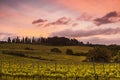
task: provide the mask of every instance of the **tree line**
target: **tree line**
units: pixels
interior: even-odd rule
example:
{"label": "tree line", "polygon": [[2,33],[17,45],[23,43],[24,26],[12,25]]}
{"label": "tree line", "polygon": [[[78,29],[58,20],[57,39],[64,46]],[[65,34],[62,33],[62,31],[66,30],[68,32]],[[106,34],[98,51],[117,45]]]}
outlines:
{"label": "tree line", "polygon": [[[76,39],[71,39],[64,37],[60,37],[54,36],[56,37],[50,37],[46,38],[42,37],[38,38],[33,37],[31,38],[27,37],[19,38],[21,37],[16,37],[14,38],[8,37],[7,41],[5,41],[3,42],[9,43],[19,43],[32,44],[38,44],[47,45],[60,46],[65,46],[76,45],[90,45],[90,43],[88,42],[85,44],[81,41],[79,41]],[[2,42],[4,41],[0,41]]]}

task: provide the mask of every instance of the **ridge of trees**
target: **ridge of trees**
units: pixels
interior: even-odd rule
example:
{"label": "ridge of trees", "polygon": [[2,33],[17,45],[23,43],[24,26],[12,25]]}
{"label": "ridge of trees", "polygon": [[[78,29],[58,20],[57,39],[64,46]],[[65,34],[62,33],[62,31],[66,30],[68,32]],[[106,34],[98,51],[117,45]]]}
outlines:
{"label": "ridge of trees", "polygon": [[60,46],[64,46],[77,45],[86,45],[81,41],[76,40],[78,39],[71,39],[64,37],[60,37],[54,36],[56,37],[50,37],[46,38],[42,37],[38,38],[32,37],[33,38],[25,37],[22,38],[18,37],[14,38],[8,37],[7,41],[4,42],[8,43],[19,43],[32,44],[38,44],[47,45]]}
{"label": "ridge of trees", "polygon": [[83,41],[78,41],[77,39],[73,38],[72,39],[64,37],[59,37],[57,36],[44,38],[44,37],[35,38],[35,37],[30,38],[28,37],[23,37],[21,38],[17,36],[17,37],[14,38],[8,37],[6,41],[0,41],[0,43],[17,43],[32,44],[39,44],[44,45],[59,46],[71,46],[75,45],[76,47],[76,45],[81,46],[86,46],[97,47],[95,46],[106,47],[104,46],[108,47],[108,48],[113,50],[113,52],[116,52],[120,47],[120,45],[112,44],[113,45],[108,45],[108,46],[104,44],[93,44],[88,41],[87,43],[81,42]]}

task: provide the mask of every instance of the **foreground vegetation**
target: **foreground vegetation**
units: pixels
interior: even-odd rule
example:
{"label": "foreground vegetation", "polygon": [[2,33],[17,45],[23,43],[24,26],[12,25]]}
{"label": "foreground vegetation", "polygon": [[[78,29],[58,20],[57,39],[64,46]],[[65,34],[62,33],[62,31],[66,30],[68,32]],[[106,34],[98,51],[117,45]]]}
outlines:
{"label": "foreground vegetation", "polygon": [[[97,53],[101,53],[101,49],[102,51],[103,49],[97,47],[81,46],[54,46],[36,45],[32,44],[8,43],[3,43],[1,44],[0,45],[0,59],[1,63],[0,68],[0,74],[4,75],[5,76],[20,76],[22,77],[27,76],[31,77],[35,76],[42,77],[56,77],[62,79],[68,78],[72,78],[72,80],[78,79],[82,77],[83,78],[84,76],[84,80],[107,80],[119,80],[120,78],[120,63],[107,63],[102,61],[102,63],[99,62],[99,59],[97,63],[94,61],[88,62],[82,62],[85,61],[91,57],[92,58],[94,57],[98,59],[100,55],[92,56],[95,54],[91,54],[92,50],[94,52],[95,50],[98,51]],[[104,53],[111,53],[105,49]],[[116,57],[120,54],[118,54]],[[104,78],[106,79],[101,79]],[[89,53],[89,57],[88,56]],[[101,54],[103,55],[105,54]],[[100,59],[101,60],[101,56]],[[50,80],[52,80],[51,78]],[[99,48],[99,51],[98,50]],[[111,58],[111,55],[110,56]],[[103,58],[104,56],[102,57]]]}
{"label": "foreground vegetation", "polygon": [[114,78],[120,78],[120,64],[112,63],[114,64],[109,63],[111,64],[104,64],[96,63],[95,66],[91,63],[65,63],[61,62],[57,63],[53,62],[45,62],[43,63],[39,62],[33,63],[35,62],[17,62],[19,61],[15,62],[5,61],[3,62],[2,63],[2,71],[1,71],[3,75],[21,76],[35,76],[54,77],[69,78],[73,77],[71,78],[75,78],[78,77],[76,78],[84,77],[94,79],[95,75],[97,77]]}
{"label": "foreground vegetation", "polygon": [[[76,62],[77,63],[70,62],[66,61],[68,62],[58,61],[60,62],[52,61],[40,61],[36,59],[25,58],[17,57],[19,56],[15,57],[10,55],[7,55],[1,54],[0,57],[2,57],[1,62],[2,66],[0,67],[1,71],[1,74],[7,76],[19,76],[24,77],[26,76],[31,77],[35,76],[42,77],[50,77],[50,78],[52,77],[64,79],[65,78],[74,78],[71,80],[75,80],[77,78],[85,78],[85,80],[89,79],[90,80],[94,80],[95,78],[95,76],[99,78],[99,80],[105,80],[105,79],[109,80],[119,80],[120,76],[120,64],[118,63],[96,63],[86,62],[87,63],[78,62],[80,63]],[[102,78],[106,78],[104,79],[100,79]],[[50,80],[52,80],[51,78]]]}

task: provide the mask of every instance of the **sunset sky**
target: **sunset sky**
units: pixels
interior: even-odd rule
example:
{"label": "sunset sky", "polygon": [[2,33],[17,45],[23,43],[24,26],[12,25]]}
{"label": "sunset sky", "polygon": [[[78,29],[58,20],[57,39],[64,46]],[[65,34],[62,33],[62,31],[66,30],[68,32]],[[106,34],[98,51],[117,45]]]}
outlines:
{"label": "sunset sky", "polygon": [[120,44],[120,0],[0,0],[0,40],[5,40],[8,36],[12,37],[19,36],[21,37],[26,36],[33,37],[31,36],[40,37],[58,36],[62,36],[70,38],[75,38],[86,43],[88,41],[92,43],[105,44]]}

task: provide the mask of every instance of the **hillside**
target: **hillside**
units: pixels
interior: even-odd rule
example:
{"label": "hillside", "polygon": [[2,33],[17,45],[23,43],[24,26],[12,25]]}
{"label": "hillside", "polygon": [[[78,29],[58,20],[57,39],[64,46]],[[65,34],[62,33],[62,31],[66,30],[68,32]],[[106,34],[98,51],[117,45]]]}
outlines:
{"label": "hillside", "polygon": [[[84,56],[77,56],[67,55],[66,52],[67,49],[71,49],[74,53],[79,53],[83,52],[84,53],[88,52],[88,50],[92,49],[92,47],[84,46],[50,46],[40,45],[26,44],[6,43],[1,43],[0,46],[0,53],[2,53],[4,54],[1,54],[0,55],[1,59],[5,58],[3,59],[7,60],[8,59],[25,60],[40,61],[65,61],[80,62],[86,59],[86,57]],[[51,52],[51,48],[52,49],[54,48],[58,48],[61,52],[62,53]],[[23,54],[26,56],[18,56],[9,54],[8,53],[12,53],[11,52],[16,54],[20,53],[18,54]],[[5,52],[3,53],[3,50]],[[7,53],[8,54],[6,54],[4,53]]]}

